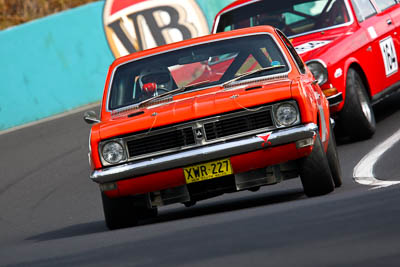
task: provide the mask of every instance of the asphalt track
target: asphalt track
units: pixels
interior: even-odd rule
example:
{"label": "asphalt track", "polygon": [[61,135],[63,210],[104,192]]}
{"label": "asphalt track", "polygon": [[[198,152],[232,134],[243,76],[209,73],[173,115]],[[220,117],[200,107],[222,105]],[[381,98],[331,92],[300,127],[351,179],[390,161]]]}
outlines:
{"label": "asphalt track", "polygon": [[[264,188],[255,193],[247,191],[235,194],[228,194],[202,202],[190,208],[186,208],[182,205],[173,205],[162,208],[158,219],[145,222],[140,226],[108,232],[104,224],[99,189],[88,179],[89,171],[87,158],[89,126],[83,122],[81,112],[0,135],[0,266],[364,266],[400,266],[400,186],[396,185],[375,189],[370,186],[358,184],[353,180],[353,169],[365,155],[388,138],[400,128],[400,93],[375,106],[378,127],[375,136],[369,140],[352,143],[341,142],[338,147],[344,178],[343,186],[325,197],[305,198],[299,179]],[[375,177],[387,181],[400,181],[400,142],[388,149],[375,164],[373,172]]]}

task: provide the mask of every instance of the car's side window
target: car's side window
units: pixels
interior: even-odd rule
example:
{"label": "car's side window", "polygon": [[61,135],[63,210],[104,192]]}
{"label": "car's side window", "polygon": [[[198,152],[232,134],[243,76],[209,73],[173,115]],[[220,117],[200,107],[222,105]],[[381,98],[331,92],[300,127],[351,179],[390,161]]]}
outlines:
{"label": "car's side window", "polygon": [[397,3],[396,0],[375,0],[376,4],[378,5],[379,9],[383,11],[384,10],[396,4]]}
{"label": "car's side window", "polygon": [[363,21],[368,18],[376,14],[377,14],[377,12],[370,0],[351,0],[353,6],[355,10],[356,15],[359,22]]}

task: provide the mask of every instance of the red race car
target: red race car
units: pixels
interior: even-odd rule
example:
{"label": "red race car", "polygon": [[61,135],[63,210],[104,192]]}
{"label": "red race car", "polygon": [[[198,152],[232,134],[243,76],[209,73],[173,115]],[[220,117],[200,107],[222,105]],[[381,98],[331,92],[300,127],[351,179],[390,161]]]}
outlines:
{"label": "red race car", "polygon": [[135,53],[115,60],[109,69],[102,103],[100,120],[91,112],[85,114],[85,121],[95,123],[91,128],[89,157],[92,170],[90,178],[100,185],[106,224],[111,229],[135,225],[142,219],[157,215],[157,207],[180,202],[189,207],[201,200],[222,194],[246,190],[257,191],[261,186],[275,184],[288,179],[300,177],[307,196],[325,195],[341,185],[341,175],[331,123],[328,101],[313,76],[283,33],[271,26],[259,26],[200,37]]}
{"label": "red race car", "polygon": [[400,4],[395,0],[289,0],[276,2],[265,0],[238,0],[226,7],[218,13],[214,21],[213,32],[222,32],[235,29],[260,25],[271,25],[280,29],[286,34],[315,77],[329,101],[332,115],[337,121],[337,126],[340,133],[357,139],[368,138],[374,134],[376,125],[372,105],[392,93],[397,91],[400,85],[400,73],[398,69],[398,59],[397,52],[400,48],[400,41],[398,32],[400,25]]}

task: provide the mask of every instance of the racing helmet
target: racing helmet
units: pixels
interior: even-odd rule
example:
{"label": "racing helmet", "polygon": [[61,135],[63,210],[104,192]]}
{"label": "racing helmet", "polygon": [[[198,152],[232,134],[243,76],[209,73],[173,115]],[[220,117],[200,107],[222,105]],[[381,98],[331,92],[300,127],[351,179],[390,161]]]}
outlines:
{"label": "racing helmet", "polygon": [[167,67],[152,67],[150,68],[146,68],[141,71],[139,79],[139,84],[141,89],[143,90],[146,88],[148,88],[147,84],[156,84],[155,93],[157,92],[157,89],[168,90],[168,91],[172,89],[173,83],[173,79],[170,72]]}

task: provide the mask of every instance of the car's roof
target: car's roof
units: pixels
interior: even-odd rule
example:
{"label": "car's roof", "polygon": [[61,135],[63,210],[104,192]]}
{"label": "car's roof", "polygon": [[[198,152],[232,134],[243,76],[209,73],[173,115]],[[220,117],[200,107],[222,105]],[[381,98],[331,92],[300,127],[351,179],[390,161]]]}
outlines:
{"label": "car's roof", "polygon": [[133,53],[119,58],[115,60],[111,66],[114,67],[127,62],[134,60],[134,59],[148,56],[176,49],[183,47],[192,46],[198,44],[206,43],[215,40],[221,40],[237,36],[261,33],[266,33],[275,34],[275,30],[274,27],[262,25],[264,26],[259,26],[248,28],[239,29],[230,31],[213,34],[203,36],[195,38],[164,45],[149,49]]}
{"label": "car's roof", "polygon": [[218,12],[217,16],[218,16],[222,13],[226,12],[226,11],[238,6],[241,6],[243,4],[250,4],[256,2],[263,1],[261,0],[237,0],[228,5]]}

